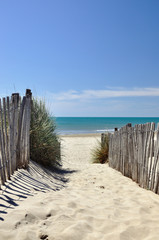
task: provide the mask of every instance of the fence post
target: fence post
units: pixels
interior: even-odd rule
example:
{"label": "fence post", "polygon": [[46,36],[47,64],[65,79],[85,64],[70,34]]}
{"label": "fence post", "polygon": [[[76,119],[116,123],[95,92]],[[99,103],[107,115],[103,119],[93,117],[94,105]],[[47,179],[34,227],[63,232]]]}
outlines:
{"label": "fence post", "polygon": [[5,147],[4,152],[5,150],[6,164],[6,169],[7,179],[10,179],[10,161],[8,147],[9,142],[8,139],[8,134],[10,133],[7,133],[7,117],[6,104],[6,100],[7,99],[3,98],[3,112],[4,128],[4,143]]}
{"label": "fence post", "polygon": [[30,89],[27,89],[26,92],[26,132],[25,147],[26,148],[25,151],[26,154],[25,159],[26,157],[25,162],[25,166],[27,169],[30,159],[30,128],[31,112],[31,103],[32,93]]}
{"label": "fence post", "polygon": [[11,107],[10,124],[10,137],[11,149],[11,153],[12,169],[12,174],[16,169],[17,171],[17,149],[18,133],[18,116],[19,94],[17,93],[13,93],[11,99]]}
{"label": "fence post", "polygon": [[159,158],[158,160],[159,156],[159,125],[158,123],[157,130],[157,134],[155,142],[153,145],[154,147],[154,151],[153,156],[154,158],[152,166],[152,170],[151,183],[151,190],[155,192],[159,191],[158,190],[157,188],[158,184],[158,162]]}
{"label": "fence post", "polygon": [[105,134],[103,132],[101,135],[101,145],[103,145],[104,141]]}
{"label": "fence post", "polygon": [[8,139],[7,137],[8,143],[8,160],[9,166],[10,176],[12,174],[12,170],[11,155],[11,148],[10,133],[10,101],[8,96],[7,98],[7,114],[8,128]]}
{"label": "fence post", "polygon": [[30,89],[27,89],[26,92],[26,96],[24,97],[23,98],[21,105],[19,122],[20,126],[19,140],[20,152],[19,156],[20,160],[20,163],[22,167],[27,168],[30,158],[30,129],[31,111],[31,100],[32,94]]}
{"label": "fence post", "polygon": [[3,111],[1,102],[1,98],[0,101],[0,125],[1,123],[0,130],[0,142],[1,158],[1,164],[3,175],[3,180],[6,181],[6,163],[5,148],[4,136],[3,121]]}

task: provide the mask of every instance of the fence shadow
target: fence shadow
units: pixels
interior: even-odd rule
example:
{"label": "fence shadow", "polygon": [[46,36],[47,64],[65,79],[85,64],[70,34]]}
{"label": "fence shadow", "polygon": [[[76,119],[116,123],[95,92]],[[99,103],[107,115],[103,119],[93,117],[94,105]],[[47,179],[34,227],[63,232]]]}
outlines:
{"label": "fence shadow", "polygon": [[29,165],[28,170],[20,169],[14,173],[10,180],[9,180],[4,184],[6,185],[1,186],[2,188],[0,191],[0,221],[4,221],[5,216],[8,212],[9,209],[13,209],[17,206],[18,206],[20,202],[26,199],[27,197],[32,196],[39,191],[44,193],[50,191],[58,191],[66,186],[66,185],[69,180],[69,175],[77,171],[75,170],[64,169],[60,167],[47,169],[42,166],[38,166],[40,165],[35,162],[31,161]]}

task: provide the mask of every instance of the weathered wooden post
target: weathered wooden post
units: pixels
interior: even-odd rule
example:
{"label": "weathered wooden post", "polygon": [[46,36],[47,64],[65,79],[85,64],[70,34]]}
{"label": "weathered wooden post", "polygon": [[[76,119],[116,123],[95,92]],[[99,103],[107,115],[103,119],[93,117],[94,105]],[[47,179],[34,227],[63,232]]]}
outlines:
{"label": "weathered wooden post", "polygon": [[132,127],[132,125],[133,124],[129,123],[125,126],[130,127]]}
{"label": "weathered wooden post", "polygon": [[27,169],[28,165],[28,164],[30,160],[30,128],[31,112],[31,103],[32,93],[30,89],[26,89],[26,132],[25,147],[25,166]]}
{"label": "weathered wooden post", "polygon": [[20,105],[19,116],[19,122],[18,137],[17,152],[17,156],[18,168],[27,168],[29,162],[30,154],[30,127],[31,109],[31,100],[32,94],[30,89],[28,89],[26,90],[26,94],[23,98]]}
{"label": "weathered wooden post", "polygon": [[8,151],[8,158],[9,168],[10,176],[12,174],[12,170],[11,157],[11,150],[10,135],[10,100],[8,96],[7,98],[7,117],[8,127],[7,132],[8,132],[7,136],[7,140],[8,144],[7,143]]}
{"label": "weathered wooden post", "polygon": [[10,136],[11,152],[12,170],[12,174],[16,169],[17,171],[17,151],[18,133],[18,125],[19,107],[19,93],[13,93],[11,99],[11,113],[10,118],[11,116],[10,123]]}
{"label": "weathered wooden post", "polygon": [[105,134],[103,132],[101,135],[101,145],[103,145],[104,141]]}
{"label": "weathered wooden post", "polygon": [[4,136],[3,117],[3,110],[1,102],[1,98],[0,101],[0,142],[1,158],[1,164],[3,176],[3,180],[2,181],[4,180],[5,183],[6,180],[6,160],[5,149],[4,151],[5,147]]}
{"label": "weathered wooden post", "polygon": [[8,135],[9,133],[9,128],[8,124],[9,125],[7,121],[8,120],[7,117],[6,101],[6,98],[3,98],[3,115],[4,127],[4,131],[3,135],[4,139],[4,147],[6,162],[6,171],[7,179],[10,179],[10,159],[8,146],[10,142],[9,141]]}

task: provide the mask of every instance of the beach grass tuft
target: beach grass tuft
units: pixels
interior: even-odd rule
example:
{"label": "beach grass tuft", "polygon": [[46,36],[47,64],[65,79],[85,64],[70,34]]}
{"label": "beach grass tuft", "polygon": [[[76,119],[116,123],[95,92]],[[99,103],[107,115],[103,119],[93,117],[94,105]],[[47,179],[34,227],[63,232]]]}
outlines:
{"label": "beach grass tuft", "polygon": [[30,135],[30,155],[32,160],[37,162],[45,166],[55,166],[59,165],[60,161],[60,141],[56,133],[55,132],[56,127],[55,122],[56,121],[51,118],[49,111],[46,107],[45,101],[40,99],[36,99],[34,98],[32,102],[31,120]]}
{"label": "beach grass tuft", "polygon": [[104,137],[103,142],[98,141],[97,143],[97,147],[96,145],[95,149],[92,150],[92,162],[95,163],[99,163],[103,164],[108,162],[109,145],[109,139],[107,133]]}

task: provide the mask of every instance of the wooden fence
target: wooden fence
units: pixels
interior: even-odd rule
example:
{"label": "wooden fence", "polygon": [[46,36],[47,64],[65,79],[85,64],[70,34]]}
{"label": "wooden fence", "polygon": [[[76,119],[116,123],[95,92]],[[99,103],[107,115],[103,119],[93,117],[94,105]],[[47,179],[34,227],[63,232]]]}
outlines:
{"label": "wooden fence", "polygon": [[125,176],[132,178],[132,180],[138,183],[142,187],[150,190],[158,194],[159,194],[159,123],[155,131],[155,123],[148,123],[146,124],[142,124],[131,127],[131,124],[128,124],[120,129],[119,131],[117,130],[112,134],[109,135],[109,166],[121,172]]}
{"label": "wooden fence", "polygon": [[27,168],[29,162],[30,154],[29,133],[30,127],[31,105],[31,98],[32,94],[30,90],[26,89],[26,95],[21,99],[18,93],[12,94],[11,98],[7,97],[0,100],[0,171],[1,185],[3,185],[18,168]]}

